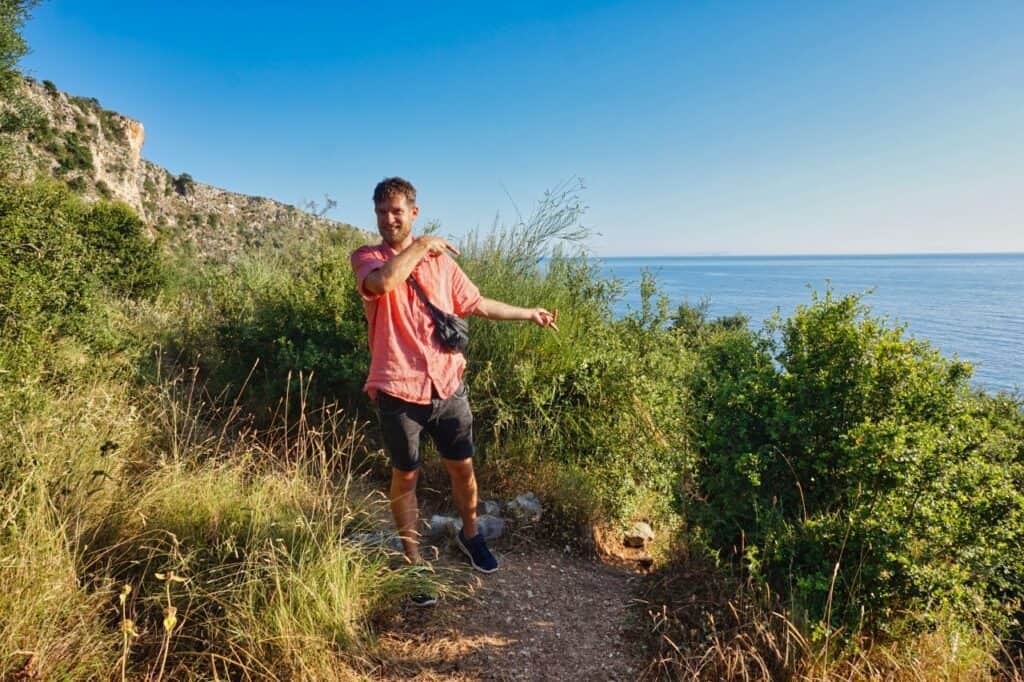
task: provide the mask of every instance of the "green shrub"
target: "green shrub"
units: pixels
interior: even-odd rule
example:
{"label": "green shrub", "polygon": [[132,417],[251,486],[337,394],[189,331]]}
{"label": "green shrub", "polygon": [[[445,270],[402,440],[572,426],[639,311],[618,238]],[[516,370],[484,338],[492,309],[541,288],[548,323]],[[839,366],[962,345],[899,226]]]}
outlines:
{"label": "green shrub", "polygon": [[80,195],[85,193],[88,185],[86,178],[82,175],[77,175],[74,177],[66,180],[65,183],[68,189],[75,193]]}
{"label": "green shrub", "polygon": [[93,169],[93,159],[91,150],[88,145],[81,139],[77,133],[72,131],[66,133],[62,144],[56,149],[56,154],[58,163],[57,174],[62,175],[75,171],[87,171]]}
{"label": "green shrub", "polygon": [[948,611],[978,616],[1004,635],[1020,627],[1020,596],[1024,590],[1024,503],[1020,405],[1007,398],[994,399],[968,392],[969,365],[944,359],[924,342],[905,337],[904,328],[870,317],[858,294],[838,297],[828,292],[784,321],[776,321],[763,336],[734,330],[714,334],[700,350],[701,368],[693,377],[701,457],[698,479],[701,503],[693,506],[714,545],[745,561],[748,568],[765,579],[812,622],[889,631],[899,626],[902,614]]}
{"label": "green shrub", "polygon": [[86,308],[86,299],[90,293],[90,275],[82,256],[85,246],[78,227],[86,209],[67,190],[54,182],[27,186],[5,183],[0,194],[0,320],[5,341],[0,353],[0,369],[12,371],[31,358],[47,337],[76,328]]}
{"label": "green shrub", "polygon": [[162,276],[160,260],[156,244],[147,237],[144,223],[130,207],[122,203],[96,202],[84,215],[79,227],[89,253],[92,272],[106,288],[116,294],[137,297],[153,293],[159,285]]}
{"label": "green shrub", "polygon": [[101,108],[98,108],[97,113],[102,131],[107,137],[120,144],[127,144],[127,132],[126,128],[123,124],[120,115],[113,111]]}
{"label": "green shrub", "polygon": [[147,241],[142,223],[126,205],[100,202],[90,206],[57,182],[41,182],[28,185],[4,183],[0,192],[0,324],[5,342],[0,352],[0,370],[13,372],[24,363],[33,364],[45,356],[50,340],[66,334],[78,334],[90,326],[90,306],[98,293],[106,290],[118,295],[138,296],[152,292],[159,282],[160,267],[155,246]]}
{"label": "green shrub", "polygon": [[183,173],[172,179],[173,180],[171,184],[175,192],[184,197],[189,195],[193,191],[195,182],[189,173]]}
{"label": "green shrub", "polygon": [[667,302],[658,299],[652,279],[645,279],[642,309],[618,321],[613,318],[612,307],[622,290],[618,282],[602,279],[596,266],[581,255],[562,255],[558,242],[574,245],[587,234],[579,225],[582,205],[573,186],[549,193],[527,220],[482,238],[474,234],[460,246],[462,266],[484,295],[525,307],[541,306],[561,311],[558,334],[527,323],[501,323],[472,319],[468,377],[477,418],[481,458],[503,471],[549,471],[552,465],[563,468],[569,475],[555,478],[581,481],[571,489],[561,485],[556,491],[565,497],[548,501],[567,513],[582,509],[590,518],[575,518],[579,523],[670,515],[678,480],[693,462],[688,442],[690,429],[684,378],[690,369],[690,355],[670,329]]}
{"label": "green shrub", "polygon": [[98,111],[101,107],[99,100],[94,97],[72,96],[68,99],[82,111]]}
{"label": "green shrub", "polygon": [[104,180],[100,180],[96,182],[95,188],[98,194],[103,198],[109,200],[112,196],[112,192],[108,184]]}
{"label": "green shrub", "polygon": [[20,32],[35,2],[31,0],[6,0],[0,4],[0,96],[6,97],[16,88],[20,76],[15,68],[18,60],[28,52],[28,47]]}
{"label": "green shrub", "polygon": [[[253,412],[267,417],[302,374],[309,381],[307,399],[308,404],[339,401],[349,406],[358,405],[369,362],[365,317],[347,258],[353,242],[333,243],[327,239],[321,242],[297,242],[282,251],[263,251],[231,264],[208,264],[203,271],[189,278],[190,286],[179,289],[175,305],[199,312],[193,328],[187,330],[169,329],[168,342],[207,370],[215,390],[238,389],[247,382],[243,403]],[[181,268],[194,269],[194,263],[181,263]]]}

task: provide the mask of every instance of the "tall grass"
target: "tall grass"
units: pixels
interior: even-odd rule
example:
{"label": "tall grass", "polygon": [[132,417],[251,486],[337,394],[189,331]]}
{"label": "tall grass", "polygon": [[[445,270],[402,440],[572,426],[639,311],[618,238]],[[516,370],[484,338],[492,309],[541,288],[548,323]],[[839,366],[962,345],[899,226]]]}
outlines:
{"label": "tall grass", "polygon": [[377,505],[351,469],[352,456],[360,446],[361,432],[330,406],[313,427],[307,420],[262,432],[208,419],[211,399],[187,376],[144,390],[114,378],[77,371],[74,381],[36,397],[39,409],[15,416],[1,438],[6,463],[23,462],[3,488],[0,543],[0,679],[26,674],[73,679],[123,676],[133,678],[349,679],[370,664],[374,645],[371,620],[434,578],[420,571],[392,564],[390,555],[351,544],[345,534],[364,523]]}

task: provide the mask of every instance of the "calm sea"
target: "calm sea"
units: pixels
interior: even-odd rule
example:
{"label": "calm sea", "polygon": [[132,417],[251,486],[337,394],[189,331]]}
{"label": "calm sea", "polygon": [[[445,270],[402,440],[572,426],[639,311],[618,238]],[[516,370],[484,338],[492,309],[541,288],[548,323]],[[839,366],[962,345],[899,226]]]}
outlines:
{"label": "calm sea", "polygon": [[1014,391],[1024,386],[1024,254],[973,254],[965,255],[807,256],[736,257],[606,258],[599,260],[604,273],[624,280],[627,292],[616,311],[619,315],[639,306],[639,282],[643,271],[650,271],[673,306],[684,301],[695,304],[706,298],[711,316],[745,313],[755,328],[777,311],[788,317],[798,305],[810,303],[812,289],[823,292],[829,282],[837,293],[872,291],[864,300],[875,314],[908,324],[910,335],[928,340],[945,355],[971,361],[975,365],[974,385],[990,391]]}

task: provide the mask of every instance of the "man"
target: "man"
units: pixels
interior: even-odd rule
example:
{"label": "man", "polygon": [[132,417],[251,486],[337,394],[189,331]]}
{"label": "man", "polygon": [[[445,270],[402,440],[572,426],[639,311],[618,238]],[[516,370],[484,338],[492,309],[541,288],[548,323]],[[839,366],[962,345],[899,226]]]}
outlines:
{"label": "man", "polygon": [[[381,181],[374,190],[373,199],[381,244],[359,248],[350,255],[368,321],[371,364],[365,390],[377,403],[382,433],[392,466],[390,505],[408,561],[419,562],[418,511],[415,489],[420,462],[419,441],[424,430],[433,438],[451,480],[453,496],[464,526],[455,539],[475,569],[489,574],[499,566],[476,527],[477,487],[473,467],[472,416],[462,376],[467,362],[461,353],[445,351],[434,334],[434,323],[425,305],[408,280],[412,276],[430,302],[442,310],[462,317],[472,315],[495,320],[528,320],[556,331],[557,309],[553,314],[542,308],[521,308],[483,297],[451,256],[459,252],[442,238],[435,236],[412,237],[413,224],[419,213],[414,186],[402,178],[394,177]],[[420,596],[419,603],[432,604],[434,599]]]}

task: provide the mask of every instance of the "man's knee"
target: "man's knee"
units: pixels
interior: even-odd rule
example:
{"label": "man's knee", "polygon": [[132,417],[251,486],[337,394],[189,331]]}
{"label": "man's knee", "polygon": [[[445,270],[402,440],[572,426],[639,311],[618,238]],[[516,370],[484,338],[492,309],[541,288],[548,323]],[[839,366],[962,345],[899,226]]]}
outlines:
{"label": "man's knee", "polygon": [[472,458],[458,460],[444,460],[444,463],[453,484],[467,484],[474,481],[474,472]]}
{"label": "man's knee", "polygon": [[418,474],[418,470],[406,471],[394,468],[392,470],[392,494],[406,494],[413,491],[416,485]]}

